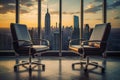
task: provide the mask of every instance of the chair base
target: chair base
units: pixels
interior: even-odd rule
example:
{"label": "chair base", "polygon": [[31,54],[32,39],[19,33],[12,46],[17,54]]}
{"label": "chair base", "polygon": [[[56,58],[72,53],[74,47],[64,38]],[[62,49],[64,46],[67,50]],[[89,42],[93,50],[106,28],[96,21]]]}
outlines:
{"label": "chair base", "polygon": [[[19,67],[21,66],[25,68],[25,69],[30,71],[31,73],[32,70],[36,70],[33,68],[36,68],[38,66],[39,69],[41,65],[42,67],[42,71],[45,71],[45,65],[40,63],[40,59],[39,57],[37,61],[32,61],[32,57],[33,56],[29,55],[28,61],[20,61],[19,58],[19,54],[16,53],[15,55],[16,57],[16,64],[14,66],[14,70],[15,72],[19,71]],[[37,69],[37,71],[38,71],[38,70]]]}
{"label": "chair base", "polygon": [[98,62],[90,62],[89,57],[87,57],[86,61],[82,61],[77,63],[73,63],[72,65],[72,69],[75,69],[74,67],[76,66],[74,65],[81,65],[82,68],[84,64],[85,65],[84,70],[85,72],[89,71],[88,66],[91,65],[95,67],[92,69],[91,70],[98,68],[98,67],[101,68],[101,72],[104,73],[105,71],[106,60],[104,59],[101,66],[100,64],[99,66]]}
{"label": "chair base", "polygon": [[39,61],[30,62],[28,61],[22,61],[21,63],[17,64],[14,66],[14,70],[15,72],[19,71],[19,67],[21,66],[25,68],[25,69],[31,71],[35,69],[33,68],[36,68],[38,66],[42,66],[42,71],[45,71],[45,65],[40,63],[39,62]]}

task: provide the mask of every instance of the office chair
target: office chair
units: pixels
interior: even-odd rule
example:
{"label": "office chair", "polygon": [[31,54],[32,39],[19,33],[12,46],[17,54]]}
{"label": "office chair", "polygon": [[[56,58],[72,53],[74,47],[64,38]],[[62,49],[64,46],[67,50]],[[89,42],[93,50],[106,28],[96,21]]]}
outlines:
{"label": "office chair", "polygon": [[[32,58],[34,58],[36,53],[38,53],[44,51],[49,50],[49,41],[44,39],[39,39],[37,40],[42,41],[46,44],[41,45],[43,44],[39,45],[33,45],[33,43],[30,35],[28,29],[27,31],[27,26],[23,24],[11,23],[10,26],[11,31],[13,40],[13,47],[15,51],[16,57],[16,63],[14,67],[14,71],[18,71],[18,67],[21,66],[22,66],[28,70],[30,71],[34,70],[35,66],[40,65],[42,66],[43,71],[45,70],[45,66],[44,64],[40,64],[39,61],[40,60],[32,62]],[[29,60],[27,61],[22,61],[20,62],[18,58],[21,54],[25,54],[29,55],[28,58],[29,56]]]}
{"label": "office chair", "polygon": [[[105,65],[100,65],[96,62],[90,62],[89,57],[91,55],[102,55],[102,56],[104,59],[102,63],[103,64],[105,64],[105,60],[104,62],[106,56],[106,52],[105,52],[106,50],[107,42],[111,28],[111,27],[110,23],[106,23],[104,24],[97,24],[93,30],[89,39],[90,40],[78,39],[70,40],[69,45],[69,49],[76,52],[80,55],[82,59],[87,59],[84,61],[79,62],[77,63],[73,63],[72,66],[73,69],[75,65],[79,64],[82,65],[80,66],[85,65],[84,70],[84,71],[88,71],[88,65],[92,65],[96,67],[100,67],[103,73],[105,70]],[[80,40],[80,44],[76,45],[72,45],[72,42],[76,40]]]}

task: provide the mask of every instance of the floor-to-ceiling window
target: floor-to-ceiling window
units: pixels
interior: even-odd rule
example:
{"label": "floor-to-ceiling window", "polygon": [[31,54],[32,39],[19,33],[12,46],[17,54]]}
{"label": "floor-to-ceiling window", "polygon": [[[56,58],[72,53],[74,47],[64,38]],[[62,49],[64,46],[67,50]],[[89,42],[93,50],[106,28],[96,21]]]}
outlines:
{"label": "floor-to-ceiling window", "polygon": [[15,23],[15,7],[16,3],[15,5],[15,0],[0,0],[0,50],[9,50],[13,49],[12,46],[11,34],[10,29],[10,23]]}
{"label": "floor-to-ceiling window", "polygon": [[95,24],[99,24],[102,23],[102,0],[84,0],[84,24],[90,24],[88,25],[92,28],[94,28]]}
{"label": "floor-to-ceiling window", "polygon": [[[41,0],[41,38],[46,39],[48,39],[50,42],[50,49],[53,50],[59,50],[59,7],[59,0]],[[80,13],[81,15],[80,8],[80,0],[62,0],[62,43],[62,50],[68,50],[68,43],[70,39],[80,38],[80,36],[81,20]],[[0,50],[9,50],[13,49],[12,47],[12,43],[11,34],[9,29],[10,25],[11,22],[15,23],[15,12],[16,0],[0,0]],[[111,34],[110,35],[108,47],[108,51],[120,51],[120,46],[119,42],[120,42],[119,36],[120,30],[119,31],[120,25],[120,10],[119,12],[120,7],[119,2],[120,4],[120,0],[107,0],[107,22],[110,22],[112,26]],[[27,25],[30,31],[32,38],[38,38],[38,0],[20,0],[19,3],[20,7],[19,18],[19,23]],[[103,23],[102,18],[103,20],[102,8],[103,10],[102,6],[103,0],[84,0],[84,38],[88,39],[91,32],[95,25],[96,24]],[[77,42],[73,43],[75,44],[79,43]],[[37,43],[35,40],[34,42],[37,44]],[[73,36],[73,35],[77,35],[78,36]]]}
{"label": "floor-to-ceiling window", "polygon": [[24,24],[27,25],[28,28],[31,36],[34,43],[36,44],[39,42],[33,39],[38,38],[38,1],[34,0],[20,0],[19,3],[19,22],[20,24]]}
{"label": "floor-to-ceiling window", "polygon": [[[120,14],[119,16],[120,12],[119,10],[120,8],[120,0],[107,0],[107,6],[106,4],[107,8],[106,8],[107,10],[107,14],[106,18],[107,18],[106,22],[109,23],[111,23],[112,28],[111,31],[108,42],[107,51],[120,51],[120,37],[119,39],[120,35]],[[88,35],[88,30],[86,29],[89,29],[91,33],[92,28],[94,28],[95,24],[103,23],[103,11],[102,13],[103,9],[103,0],[84,0],[84,24],[88,24],[84,26],[85,30],[84,29],[85,36],[84,36],[87,40],[89,33]]]}
{"label": "floor-to-ceiling window", "polygon": [[42,28],[43,26],[42,32],[43,30],[42,37],[42,38],[46,39],[50,41],[50,50],[59,50],[59,0],[47,0],[44,4],[43,2],[42,11],[42,21],[43,25]]}
{"label": "floor-to-ceiling window", "polygon": [[96,24],[100,24],[104,22],[103,21],[102,14],[103,16],[102,9],[103,11],[102,4],[103,6],[102,2],[104,1],[100,0],[84,0],[84,8],[83,6],[84,10],[84,13],[83,11],[84,17],[84,23],[83,34],[83,38],[87,39],[87,41],[90,37],[92,31]]}
{"label": "floor-to-ceiling window", "polygon": [[[70,39],[76,39],[80,38],[80,22],[79,24],[80,20],[80,0],[75,0],[77,1],[71,0],[63,0],[62,5],[63,10],[62,11],[62,18],[63,16],[62,20],[63,30],[63,34],[62,32],[63,36],[62,34],[63,42],[62,41],[63,44],[63,49],[68,50],[68,43]],[[75,43],[74,41],[74,44],[78,44],[79,42],[80,41],[76,41]]]}
{"label": "floor-to-ceiling window", "polygon": [[20,7],[19,5],[20,10],[19,8],[20,12],[19,10],[19,15],[20,19],[19,17],[19,23],[22,24],[26,24],[29,29],[35,28],[33,29],[37,28],[37,19],[38,15],[37,17],[38,13],[38,5],[37,7],[38,3],[36,0],[20,0],[19,3]]}
{"label": "floor-to-ceiling window", "polygon": [[109,40],[108,49],[110,51],[120,51],[120,0],[107,0],[107,16],[108,14],[107,18],[107,22],[110,22],[112,26],[112,28]]}

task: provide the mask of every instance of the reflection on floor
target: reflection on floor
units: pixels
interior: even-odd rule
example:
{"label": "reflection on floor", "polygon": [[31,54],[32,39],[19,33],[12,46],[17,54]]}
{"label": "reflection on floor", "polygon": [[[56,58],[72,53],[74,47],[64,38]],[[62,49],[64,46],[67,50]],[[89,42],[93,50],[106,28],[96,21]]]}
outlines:
{"label": "reflection on floor", "polygon": [[[85,72],[81,69],[79,65],[75,66],[76,69],[74,71],[71,66],[72,63],[80,61],[79,57],[75,57],[76,56],[72,57],[63,57],[59,59],[59,57],[43,57],[41,61],[41,63],[44,63],[45,65],[45,71],[41,71],[38,66],[38,68],[35,68],[40,70],[30,72],[28,71],[23,71],[25,70],[21,67],[20,66],[20,71],[18,72],[14,72],[13,67],[15,63],[15,58],[13,57],[0,57],[0,80],[120,80],[120,63],[119,65],[120,59],[118,58],[108,58],[107,61],[106,68],[107,68],[104,74],[102,74],[100,69],[98,68],[92,71]],[[101,61],[102,60],[97,57],[91,60],[95,61],[94,60],[99,62],[100,63]],[[21,58],[22,60],[27,59],[25,58]]]}

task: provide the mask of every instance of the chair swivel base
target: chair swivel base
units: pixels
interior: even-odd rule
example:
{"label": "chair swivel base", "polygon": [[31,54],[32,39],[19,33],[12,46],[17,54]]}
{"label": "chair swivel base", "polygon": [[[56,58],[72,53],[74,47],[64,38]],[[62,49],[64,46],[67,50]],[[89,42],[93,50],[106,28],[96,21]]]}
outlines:
{"label": "chair swivel base", "polygon": [[[74,63],[72,64],[72,69],[75,69],[74,67],[75,67],[75,65],[81,65],[81,68],[82,66],[85,65],[84,70],[86,72],[88,71],[88,67],[90,65],[94,66],[94,68],[93,69],[96,69],[98,67],[101,68],[101,71],[103,73],[105,72],[105,67],[101,65],[98,64],[97,62],[89,62],[89,58],[87,58],[87,61],[81,61],[82,62]],[[91,70],[92,70],[92,69]]]}
{"label": "chair swivel base", "polygon": [[14,71],[17,72],[19,70],[19,66],[21,66],[25,68],[26,68],[26,70],[32,71],[32,69],[33,71],[36,66],[42,66],[42,71],[45,71],[45,65],[40,63],[39,62],[39,61],[30,62],[26,61],[22,61],[21,63],[15,65],[14,67]]}

